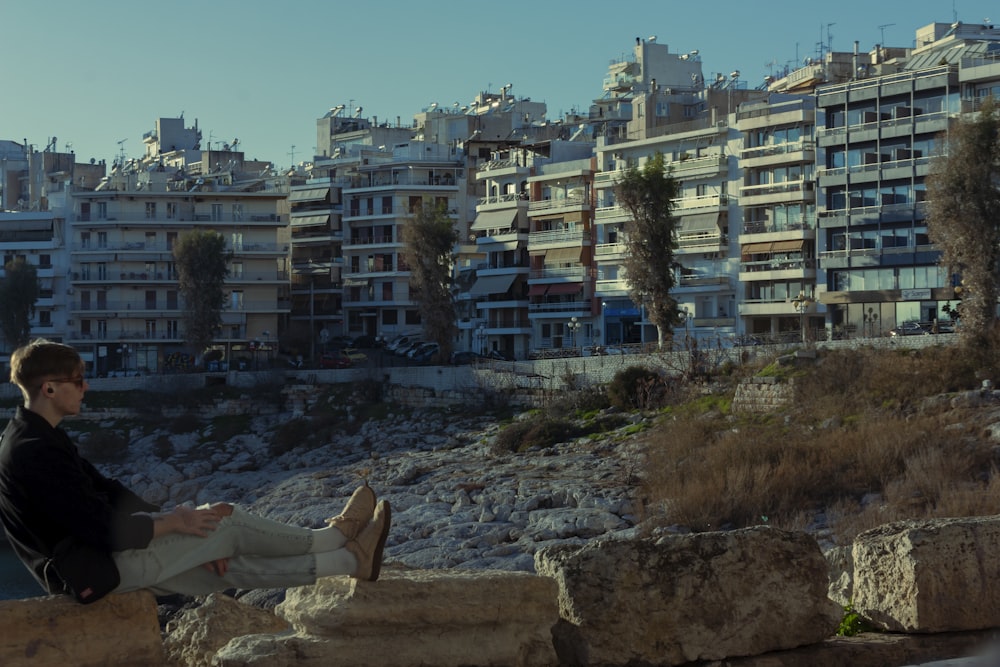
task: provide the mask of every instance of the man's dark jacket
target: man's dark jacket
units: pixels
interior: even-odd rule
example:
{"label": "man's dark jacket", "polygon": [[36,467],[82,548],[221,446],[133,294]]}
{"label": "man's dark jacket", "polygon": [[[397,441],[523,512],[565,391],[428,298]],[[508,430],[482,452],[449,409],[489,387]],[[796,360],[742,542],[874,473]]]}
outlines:
{"label": "man's dark jacket", "polygon": [[[44,565],[56,544],[69,537],[108,553],[147,546],[153,535],[153,522],[150,516],[136,512],[158,512],[158,507],[144,501],[115,480],[108,479],[80,456],[74,443],[61,428],[51,426],[43,417],[20,406],[4,431],[0,443],[0,518],[11,546],[42,586],[46,589]],[[51,568],[49,574],[50,593],[62,592],[62,582],[54,582]]]}

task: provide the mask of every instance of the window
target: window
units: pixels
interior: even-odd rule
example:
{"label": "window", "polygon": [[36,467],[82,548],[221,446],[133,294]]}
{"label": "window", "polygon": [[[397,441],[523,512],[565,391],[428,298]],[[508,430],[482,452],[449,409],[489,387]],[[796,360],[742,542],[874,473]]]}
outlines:
{"label": "window", "polygon": [[173,249],[178,237],[178,232],[167,232],[166,236],[167,242],[167,250],[173,250]]}
{"label": "window", "polygon": [[165,338],[172,338],[177,339],[179,336],[178,320],[168,320],[166,323],[166,331]]}
{"label": "window", "polygon": [[392,281],[382,282],[382,301],[393,301],[393,285]]}
{"label": "window", "polygon": [[106,263],[102,262],[98,262],[96,266],[97,272],[97,280],[107,280],[108,276]]}
{"label": "window", "polygon": [[80,232],[80,245],[81,249],[89,249],[91,246],[91,236],[90,232]]}
{"label": "window", "polygon": [[80,278],[83,280],[90,280],[91,270],[91,265],[92,264],[85,262],[80,265]]}
{"label": "window", "polygon": [[39,327],[52,327],[51,312],[46,310],[41,310],[43,311],[38,311]]}
{"label": "window", "polygon": [[409,310],[409,309],[405,311],[405,325],[419,325],[421,322],[418,310]]}
{"label": "window", "polygon": [[156,339],[156,320],[150,320],[145,320],[145,334],[147,339]]}
{"label": "window", "polygon": [[107,202],[96,202],[97,214],[97,219],[103,220],[107,219]]}
{"label": "window", "polygon": [[177,206],[176,202],[167,202],[166,205],[166,219],[175,219],[177,216]]}
{"label": "window", "polygon": [[211,205],[211,220],[217,222],[222,220],[222,214],[223,205],[220,203],[215,203]]}
{"label": "window", "polygon": [[[239,232],[233,232],[231,236],[232,248],[233,251],[240,252],[243,250],[243,234]],[[221,215],[221,209],[220,212]]]}
{"label": "window", "polygon": [[101,339],[107,338],[107,320],[96,320],[97,330],[97,337]]}
{"label": "window", "polygon": [[51,256],[48,254],[39,254],[39,262],[38,264],[39,268],[51,268],[52,264],[51,263]]}
{"label": "window", "polygon": [[156,202],[145,202],[145,219],[156,219]]}
{"label": "window", "polygon": [[232,309],[237,310],[242,310],[244,307],[244,295],[243,291],[239,290],[232,290],[230,297],[230,301]]}
{"label": "window", "polygon": [[243,278],[244,274],[244,262],[232,262],[230,269],[230,277],[234,279],[239,280]]}
{"label": "window", "polygon": [[157,232],[145,232],[145,249],[155,249],[157,242]]}
{"label": "window", "polygon": [[386,309],[382,311],[382,325],[396,325],[398,322],[398,311],[394,309]]}
{"label": "window", "polygon": [[97,233],[97,239],[98,245],[96,246],[100,249],[106,249],[108,246],[107,239],[108,241],[107,232],[102,231]]}
{"label": "window", "polygon": [[166,293],[166,306],[167,310],[177,310],[179,306],[178,296],[178,292],[175,290],[168,290]]}
{"label": "window", "polygon": [[232,221],[243,221],[243,203],[232,203]]}
{"label": "window", "polygon": [[145,271],[144,276],[150,279],[156,279],[156,262],[145,262]]}
{"label": "window", "polygon": [[157,307],[157,294],[155,290],[146,290],[145,293],[145,310],[155,310]]}

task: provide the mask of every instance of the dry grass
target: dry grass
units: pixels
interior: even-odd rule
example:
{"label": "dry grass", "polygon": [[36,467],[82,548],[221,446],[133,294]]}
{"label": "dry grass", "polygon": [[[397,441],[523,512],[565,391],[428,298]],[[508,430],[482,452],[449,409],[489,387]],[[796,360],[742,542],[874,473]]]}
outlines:
{"label": "dry grass", "polygon": [[924,410],[921,405],[928,396],[978,387],[984,374],[994,372],[997,360],[983,353],[975,358],[957,348],[937,348],[920,352],[872,351],[822,353],[816,363],[795,373],[796,400],[784,413],[755,418],[742,418],[677,409],[647,437],[647,465],[642,486],[648,513],[657,523],[682,525],[698,531],[741,527],[763,523],[794,529],[817,528],[817,519],[832,531],[838,542],[845,543],[864,530],[896,519],[1000,514],[1000,486],[994,446],[964,422],[972,420],[972,412]]}

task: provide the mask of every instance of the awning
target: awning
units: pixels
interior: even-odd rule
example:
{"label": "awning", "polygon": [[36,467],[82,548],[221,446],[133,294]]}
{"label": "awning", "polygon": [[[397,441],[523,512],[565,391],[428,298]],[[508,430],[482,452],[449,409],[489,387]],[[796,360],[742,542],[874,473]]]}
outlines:
{"label": "awning", "polygon": [[309,226],[326,225],[330,219],[330,213],[325,214],[293,217],[290,219],[292,226],[300,227],[303,226]]}
{"label": "awning", "polygon": [[779,252],[800,251],[804,248],[805,241],[801,239],[797,240],[793,240],[777,241],[772,244],[771,252]]}
{"label": "awning", "polygon": [[716,212],[697,214],[680,217],[679,233],[685,234],[700,233],[711,231],[718,231],[719,212]]}
{"label": "awning", "polygon": [[548,284],[534,284],[529,286],[528,296],[540,296],[545,294],[549,286]]}
{"label": "awning", "polygon": [[545,254],[545,263],[550,264],[564,263],[579,262],[582,252],[582,247],[572,247],[568,248],[556,248],[548,250]]}
{"label": "awning", "polygon": [[509,229],[513,224],[517,216],[517,208],[501,210],[480,212],[470,227],[470,231],[485,231],[493,229]]}
{"label": "awning", "polygon": [[502,294],[508,291],[516,278],[516,274],[505,274],[507,275],[486,276],[478,278],[476,282],[469,291],[469,295],[478,296],[493,294]]}
{"label": "awning", "polygon": [[327,199],[330,191],[330,187],[321,187],[299,190],[294,190],[290,192],[288,200],[291,202],[318,201]]}
{"label": "awning", "polygon": [[741,253],[744,256],[756,254],[761,254],[770,253],[772,250],[773,243],[768,242],[766,243],[753,243],[742,246]]}
{"label": "awning", "polygon": [[549,286],[547,293],[547,295],[562,295],[575,294],[581,292],[583,287],[582,283],[556,283]]}
{"label": "awning", "polygon": [[343,283],[345,287],[349,287],[368,286],[370,282],[370,279],[366,278],[350,277],[345,278]]}

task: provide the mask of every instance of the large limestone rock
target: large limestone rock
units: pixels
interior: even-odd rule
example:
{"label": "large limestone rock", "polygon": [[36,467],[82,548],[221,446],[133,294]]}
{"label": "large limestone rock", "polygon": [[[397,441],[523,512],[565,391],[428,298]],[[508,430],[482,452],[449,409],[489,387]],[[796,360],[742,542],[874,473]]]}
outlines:
{"label": "large limestone rock", "polygon": [[132,593],[111,595],[90,605],[81,605],[68,596],[52,596],[0,602],[0,664],[4,667],[30,667],[71,665],[75,667],[156,667],[164,663],[155,599],[147,590]]}
{"label": "large limestone rock", "polygon": [[815,540],[804,534],[759,527],[737,531],[666,537],[658,541],[597,541],[580,548],[561,546],[545,548],[536,555],[536,571],[558,581],[560,613],[563,619],[554,636],[560,664],[585,665],[613,665],[636,664],[676,665],[688,662],[757,654],[819,642],[834,633],[842,612],[827,596],[827,564]]}
{"label": "large limestone rock", "polygon": [[854,574],[854,608],[878,626],[894,632],[939,632],[982,629],[1000,626],[1000,516],[899,522],[878,527],[857,536],[853,546]]}
{"label": "large limestone rock", "polygon": [[199,606],[186,612],[168,625],[164,648],[168,665],[179,667],[211,667],[214,654],[232,639],[243,635],[265,633],[277,633],[288,629],[288,624],[270,612],[249,606],[223,594],[212,594]]}
{"label": "large limestone rock", "polygon": [[296,633],[282,636],[260,635],[235,638],[215,655],[216,667],[328,667],[368,665],[383,667],[465,666],[548,667],[557,664],[550,631],[559,619],[555,581],[525,573],[490,571],[419,571],[384,571],[378,583],[367,583],[344,577],[323,578],[316,585],[291,589],[275,612],[289,622]]}

